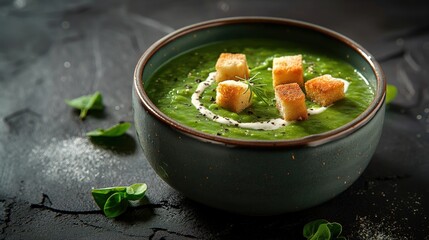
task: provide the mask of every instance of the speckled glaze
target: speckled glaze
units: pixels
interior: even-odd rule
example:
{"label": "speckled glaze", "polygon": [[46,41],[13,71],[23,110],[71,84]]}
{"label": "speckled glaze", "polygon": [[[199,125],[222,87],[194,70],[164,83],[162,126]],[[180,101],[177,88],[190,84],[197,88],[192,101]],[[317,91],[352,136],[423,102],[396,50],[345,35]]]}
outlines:
{"label": "speckled glaze", "polygon": [[[240,17],[210,21],[189,26],[171,33],[151,46],[143,55],[137,65],[134,75],[133,101],[135,125],[140,144],[147,159],[158,175],[172,187],[195,201],[217,208],[248,215],[272,215],[305,209],[327,201],[347,189],[362,173],[368,164],[380,139],[384,115],[385,83],[384,76],[378,64],[368,52],[348,38],[327,29],[307,23],[285,19],[253,17]],[[204,134],[176,122],[158,110],[147,96],[144,90],[145,83],[163,62],[185,51],[209,42],[250,37],[254,37],[255,32],[269,38],[293,40],[326,49],[338,57],[346,60],[363,74],[376,91],[375,99],[364,113],[348,124],[332,131],[303,138],[285,141],[253,141],[232,139]]]}

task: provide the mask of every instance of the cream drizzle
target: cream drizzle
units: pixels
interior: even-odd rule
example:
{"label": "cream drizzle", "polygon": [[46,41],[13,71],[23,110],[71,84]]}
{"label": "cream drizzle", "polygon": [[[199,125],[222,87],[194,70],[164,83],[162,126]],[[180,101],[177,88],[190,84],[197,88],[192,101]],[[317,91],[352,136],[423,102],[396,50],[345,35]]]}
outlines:
{"label": "cream drizzle", "polygon": [[[207,118],[219,123],[227,125],[232,125],[243,128],[261,130],[273,130],[289,125],[294,121],[286,121],[281,118],[271,119],[267,121],[259,122],[248,122],[242,123],[230,118],[224,117],[214,113],[203,105],[200,100],[201,96],[205,89],[211,85],[215,82],[215,77],[216,71],[209,74],[206,80],[201,82],[197,87],[191,98],[192,103],[201,114]],[[319,114],[326,110],[329,106],[327,107],[315,107],[307,109],[309,115],[314,115]],[[345,83],[344,88],[344,92],[346,92],[350,83],[342,79],[337,78],[335,79],[340,80]]]}

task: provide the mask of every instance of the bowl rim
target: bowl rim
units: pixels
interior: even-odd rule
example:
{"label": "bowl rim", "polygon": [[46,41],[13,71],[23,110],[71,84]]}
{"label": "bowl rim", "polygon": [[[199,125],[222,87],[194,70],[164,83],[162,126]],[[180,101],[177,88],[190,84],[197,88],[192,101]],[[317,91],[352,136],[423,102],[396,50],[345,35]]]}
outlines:
{"label": "bowl rim", "polygon": [[[386,90],[386,82],[384,74],[379,64],[371,54],[360,45],[347,37],[334,31],[318,25],[302,21],[283,18],[251,16],[237,17],[221,18],[202,22],[189,25],[179,29],[163,37],[154,43],[143,53],[138,62],[135,69],[133,82],[134,90],[138,98],[139,102],[147,112],[163,123],[184,134],[193,138],[206,142],[234,147],[270,147],[274,148],[281,147],[294,147],[317,146],[340,139],[349,135],[356,131],[368,123],[382,107],[385,100]],[[144,90],[142,78],[144,68],[152,56],[162,47],[178,38],[196,31],[224,25],[239,24],[248,23],[249,24],[254,23],[280,24],[302,28],[321,33],[337,40],[345,44],[359,54],[365,60],[369,63],[377,81],[377,87],[374,98],[366,110],[351,121],[341,127],[322,133],[309,135],[301,138],[284,140],[250,140],[231,138],[208,134],[197,130],[180,123],[161,112],[149,98]]]}

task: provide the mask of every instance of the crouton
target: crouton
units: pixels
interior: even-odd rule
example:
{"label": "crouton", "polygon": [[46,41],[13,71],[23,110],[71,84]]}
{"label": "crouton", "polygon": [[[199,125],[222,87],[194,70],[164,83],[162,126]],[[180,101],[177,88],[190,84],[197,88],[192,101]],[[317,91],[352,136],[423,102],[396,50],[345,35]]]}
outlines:
{"label": "crouton", "polygon": [[307,108],[305,102],[305,96],[300,87],[297,83],[291,83],[289,84],[282,84],[275,87],[275,93],[276,105],[284,120],[289,121],[300,120],[304,120],[308,118]]}
{"label": "crouton", "polygon": [[216,81],[219,82],[227,80],[239,80],[239,78],[249,78],[250,72],[247,63],[246,56],[243,54],[221,53],[218,59],[215,67],[216,69]]}
{"label": "crouton", "polygon": [[272,76],[273,80],[273,86],[276,87],[277,85],[291,83],[297,83],[302,88],[304,84],[303,73],[302,59],[302,55],[297,55],[293,56],[287,56],[275,58],[273,60]]}
{"label": "crouton", "polygon": [[248,87],[245,83],[233,80],[227,80],[219,83],[216,89],[216,103],[221,107],[237,113],[241,112],[243,110],[251,105],[252,92],[248,88]]}
{"label": "crouton", "polygon": [[345,97],[344,88],[344,82],[340,80],[334,78],[330,75],[323,75],[318,77],[317,77],[307,81],[305,84],[305,90],[309,99],[314,102],[322,106],[328,106],[337,101]]}

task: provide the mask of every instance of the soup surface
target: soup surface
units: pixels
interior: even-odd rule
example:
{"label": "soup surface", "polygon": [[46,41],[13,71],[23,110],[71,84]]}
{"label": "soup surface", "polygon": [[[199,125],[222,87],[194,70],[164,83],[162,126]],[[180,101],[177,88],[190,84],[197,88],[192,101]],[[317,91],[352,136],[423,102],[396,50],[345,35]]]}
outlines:
{"label": "soup surface", "polygon": [[[294,139],[325,132],[339,127],[353,120],[367,108],[374,97],[374,90],[359,72],[347,63],[318,49],[314,49],[295,43],[262,39],[244,39],[246,40],[220,42],[204,46],[185,53],[171,60],[160,67],[144,86],[149,97],[152,101],[163,113],[185,125],[206,133],[226,137],[251,140],[271,140]],[[306,105],[310,114],[309,118],[304,121],[287,122],[282,120],[276,106],[272,81],[272,57],[302,54],[305,81],[324,74],[329,74],[336,78],[340,78],[348,82],[348,87],[344,99],[337,101],[326,109],[306,99]],[[219,107],[215,102],[217,82],[210,80],[214,75],[216,62],[221,52],[240,53],[246,54],[251,76],[257,75],[255,81],[261,85],[268,99],[264,99],[256,95],[252,98],[253,105],[238,114]]]}

